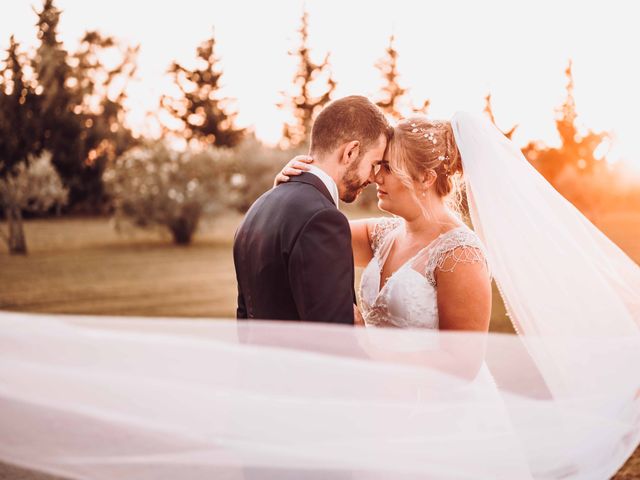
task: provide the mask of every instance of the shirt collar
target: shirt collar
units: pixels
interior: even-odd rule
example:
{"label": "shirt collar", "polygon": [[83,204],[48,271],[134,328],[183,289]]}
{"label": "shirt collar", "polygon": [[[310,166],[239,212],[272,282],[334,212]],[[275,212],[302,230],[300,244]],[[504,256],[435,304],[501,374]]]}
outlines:
{"label": "shirt collar", "polygon": [[320,168],[314,165],[308,165],[309,168],[308,173],[314,174],[316,176],[322,181],[327,188],[336,206],[339,207],[339,194],[337,185],[333,178]]}

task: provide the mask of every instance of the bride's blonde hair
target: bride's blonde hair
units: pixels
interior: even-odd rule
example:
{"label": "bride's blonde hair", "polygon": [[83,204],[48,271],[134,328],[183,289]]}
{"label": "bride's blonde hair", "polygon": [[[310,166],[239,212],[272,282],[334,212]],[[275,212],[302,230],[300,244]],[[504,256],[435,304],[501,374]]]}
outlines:
{"label": "bride's blonde hair", "polygon": [[416,197],[415,182],[422,182],[428,171],[434,171],[436,179],[432,186],[439,197],[446,198],[447,205],[455,211],[459,211],[462,195],[462,184],[461,179],[463,172],[460,153],[457,147],[450,122],[446,121],[430,120],[423,116],[413,116],[399,122],[394,129],[394,134],[388,146],[388,157],[391,170]]}

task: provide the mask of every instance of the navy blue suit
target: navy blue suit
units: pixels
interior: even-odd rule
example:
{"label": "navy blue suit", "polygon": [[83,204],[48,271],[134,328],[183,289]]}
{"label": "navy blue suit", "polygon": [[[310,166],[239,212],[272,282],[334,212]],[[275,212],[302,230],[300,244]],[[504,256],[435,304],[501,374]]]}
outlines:
{"label": "navy blue suit", "polygon": [[350,229],[347,218],[337,209],[324,183],[312,173],[303,173],[265,193],[252,205],[236,233],[234,244],[234,261],[238,286],[237,318],[310,321],[349,324],[354,323],[353,306],[355,300],[354,285],[354,268]]}

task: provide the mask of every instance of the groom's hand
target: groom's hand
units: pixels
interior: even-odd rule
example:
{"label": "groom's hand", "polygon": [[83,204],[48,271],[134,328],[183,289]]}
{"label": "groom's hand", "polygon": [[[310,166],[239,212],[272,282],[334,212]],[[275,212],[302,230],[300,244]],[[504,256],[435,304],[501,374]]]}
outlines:
{"label": "groom's hand", "polygon": [[274,180],[274,188],[280,184],[289,181],[290,177],[299,175],[309,170],[308,164],[313,163],[313,157],[306,155],[298,155],[288,162],[284,167],[277,175]]}

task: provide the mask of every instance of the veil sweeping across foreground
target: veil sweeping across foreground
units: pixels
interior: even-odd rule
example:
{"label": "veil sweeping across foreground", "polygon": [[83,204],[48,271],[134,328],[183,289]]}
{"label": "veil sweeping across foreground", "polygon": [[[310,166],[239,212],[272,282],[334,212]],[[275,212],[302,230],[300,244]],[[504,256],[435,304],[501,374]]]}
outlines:
{"label": "veil sweeping across foreground", "polygon": [[519,335],[367,328],[283,322],[247,322],[36,315],[0,313],[0,461],[74,478],[171,479],[175,478],[274,479],[433,479],[599,479],[611,477],[638,445],[640,436],[640,268],[558,193],[531,167],[516,146],[483,118],[459,112],[451,123],[461,153],[473,226],[485,244],[490,267]]}

